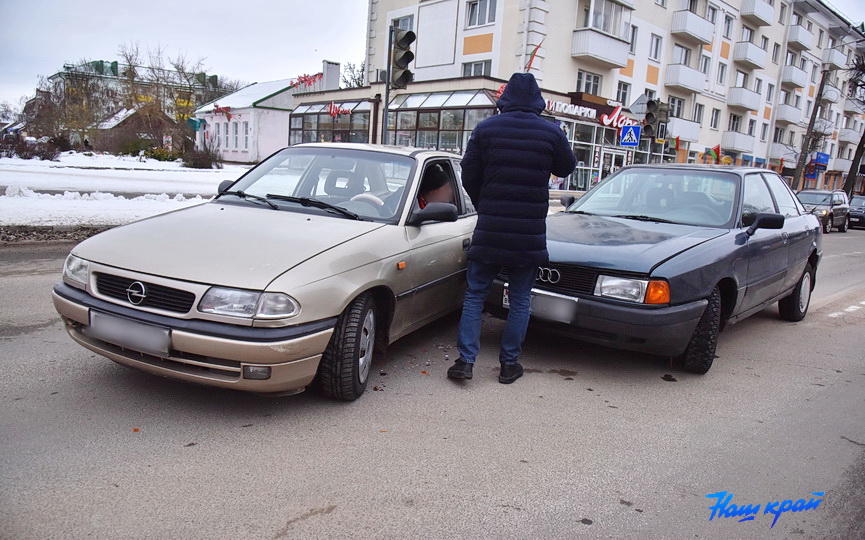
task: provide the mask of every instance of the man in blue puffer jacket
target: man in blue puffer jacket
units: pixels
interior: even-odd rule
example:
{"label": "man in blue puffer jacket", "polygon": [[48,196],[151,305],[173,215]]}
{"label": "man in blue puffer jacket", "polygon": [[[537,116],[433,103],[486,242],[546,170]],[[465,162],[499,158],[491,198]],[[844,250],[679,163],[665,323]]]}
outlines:
{"label": "man in blue puffer jacket", "polygon": [[467,286],[459,329],[458,342],[459,358],[447,373],[452,379],[470,379],[479,348],[482,309],[492,283],[502,267],[507,268],[510,310],[500,349],[500,383],[512,383],[522,375],[523,369],[518,360],[529,320],[530,292],[537,275],[538,266],[547,262],[545,218],[548,212],[550,174],[565,178],[575,169],[575,156],[562,130],[554,123],[540,118],[545,103],[533,74],[516,73],[511,78],[497,103],[501,113],[483,121],[473,131],[461,164],[463,185],[478,211],[478,220],[468,254]]}

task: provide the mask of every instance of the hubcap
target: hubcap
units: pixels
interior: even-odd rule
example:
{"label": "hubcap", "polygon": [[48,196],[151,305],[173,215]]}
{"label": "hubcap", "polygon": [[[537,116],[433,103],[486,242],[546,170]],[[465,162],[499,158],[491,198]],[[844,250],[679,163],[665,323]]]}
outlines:
{"label": "hubcap", "polygon": [[801,279],[799,301],[799,306],[800,312],[804,312],[807,308],[809,304],[811,292],[811,276],[809,272],[806,272]]}
{"label": "hubcap", "polygon": [[358,380],[362,385],[367,379],[371,368],[375,339],[375,316],[373,310],[369,310],[364,320],[361,331],[359,352],[358,359]]}

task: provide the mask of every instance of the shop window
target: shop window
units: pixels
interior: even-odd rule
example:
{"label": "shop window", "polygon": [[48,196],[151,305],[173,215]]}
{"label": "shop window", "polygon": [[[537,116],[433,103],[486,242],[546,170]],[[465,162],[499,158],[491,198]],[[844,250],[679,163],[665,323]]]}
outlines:
{"label": "shop window", "polygon": [[441,113],[440,130],[462,130],[464,118],[464,110],[442,110]]}
{"label": "shop window", "polygon": [[479,26],[495,22],[496,0],[471,0],[467,2],[467,27]]}
{"label": "shop window", "polygon": [[433,112],[420,112],[418,117],[418,121],[417,128],[420,130],[433,130],[438,129],[439,121],[439,111]]}

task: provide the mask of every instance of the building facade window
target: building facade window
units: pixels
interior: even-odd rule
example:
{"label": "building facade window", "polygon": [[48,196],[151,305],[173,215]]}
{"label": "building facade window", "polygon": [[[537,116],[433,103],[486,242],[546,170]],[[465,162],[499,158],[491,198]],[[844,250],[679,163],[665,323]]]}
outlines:
{"label": "building facade window", "polygon": [[761,123],[761,129],[760,140],[761,142],[765,142],[767,137],[769,124],[765,123]]}
{"label": "building facade window", "polygon": [[307,142],[357,142],[364,143],[369,142],[370,110],[371,106],[368,101],[356,102],[335,103],[336,109],[349,112],[333,116],[328,112],[330,103],[304,104],[295,108],[290,117],[290,132],[289,141],[291,145]]}
{"label": "building facade window", "polygon": [[733,19],[730,15],[725,15],[723,29],[723,38],[731,39],[732,34],[733,30]]}
{"label": "building facade window", "polygon": [[768,48],[769,40],[767,36],[761,36],[761,41],[760,48],[765,51],[768,51]]}
{"label": "building facade window", "polygon": [[739,115],[731,113],[729,117],[728,127],[728,131],[739,132],[741,127],[741,123],[742,117]]}
{"label": "building facade window", "polygon": [[672,96],[669,96],[669,101],[670,111],[669,113],[670,117],[681,118],[684,110],[685,103],[684,99]]}
{"label": "building facade window", "polygon": [[745,42],[753,43],[754,32],[750,27],[744,26],[742,28],[742,41]]}
{"label": "building facade window", "polygon": [[749,76],[747,73],[737,70],[736,75],[735,83],[734,87],[741,88],[747,88],[747,85]]}
{"label": "building facade window", "polygon": [[721,111],[717,108],[713,108],[711,113],[710,120],[710,128],[717,130],[719,126],[719,122],[720,116]]}
{"label": "building facade window", "polygon": [[595,95],[599,95],[601,84],[601,76],[597,74],[591,73],[579,69],[577,79],[577,92],[583,92]]}
{"label": "building facade window", "polygon": [[758,78],[755,78],[754,89],[754,91],[758,94],[762,94],[762,89],[763,83],[762,79]]}
{"label": "building facade window", "polygon": [[689,66],[690,60],[691,50],[675,43],[673,53],[673,64],[680,64],[685,66]]}
{"label": "building facade window", "polygon": [[652,89],[646,89],[644,90],[644,94],[647,98],[651,100],[655,99],[656,95],[656,91]]}
{"label": "building facade window", "polygon": [[773,137],[773,143],[783,143],[784,129],[779,127],[774,128]]}
{"label": "building facade window", "polygon": [[718,84],[722,84],[722,85],[726,84],[726,80],[727,74],[726,76],[727,65],[723,63],[719,63],[717,79]]}
{"label": "building facade window", "polygon": [[414,19],[414,15],[409,15],[403,17],[392,20],[392,26],[397,28],[401,30],[413,30],[414,28],[413,23]]}
{"label": "building facade window", "polygon": [[779,12],[779,23],[784,24],[786,23],[787,8],[786,4],[781,3],[780,5]]}
{"label": "building facade window", "polygon": [[775,85],[771,83],[767,84],[766,103],[772,103],[773,101],[775,89]]}
{"label": "building facade window", "polygon": [[481,61],[466,63],[463,64],[463,77],[480,76],[491,76],[491,60],[487,60],[485,61]]}
{"label": "building facade window", "polygon": [[224,148],[228,150],[229,144],[229,126],[228,122],[224,122],[223,124],[224,138]]}
{"label": "building facade window", "polygon": [[780,50],[780,44],[778,43],[774,43],[773,47],[772,56],[772,61],[777,64],[779,60]]}
{"label": "building facade window", "polygon": [[708,56],[702,55],[700,59],[699,71],[705,75],[709,74],[711,63],[711,58]]}
{"label": "building facade window", "polygon": [[704,112],[704,105],[699,103],[695,103],[694,108],[693,121],[698,123],[698,124],[702,125]]}
{"label": "building facade window", "polygon": [[638,33],[638,28],[635,24],[630,26],[629,43],[629,54],[635,54],[636,52]]}
{"label": "building facade window", "polygon": [[629,106],[629,97],[631,86],[630,84],[622,81],[619,81],[617,87],[617,100],[625,106]]}
{"label": "building facade window", "polygon": [[657,61],[660,61],[661,52],[662,48],[662,39],[659,35],[652,34],[650,40],[649,59]]}
{"label": "building facade window", "polygon": [[236,122],[232,122],[233,138],[233,149],[239,149],[239,122],[234,121]]}
{"label": "building facade window", "polygon": [[749,120],[748,131],[748,135],[753,136],[755,135],[756,125],[756,120],[752,119]]}
{"label": "building facade window", "polygon": [[246,120],[243,123],[243,139],[244,137],[243,147],[244,151],[249,149],[249,124]]}
{"label": "building facade window", "polygon": [[214,134],[213,134],[215,141],[216,147],[219,148],[221,147],[220,123],[215,121],[214,126]]}
{"label": "building facade window", "polygon": [[718,8],[708,3],[706,13],[706,19],[714,25],[716,23],[717,19]]}
{"label": "building facade window", "polygon": [[469,27],[483,25],[495,22],[496,0],[470,0],[467,4],[467,22]]}

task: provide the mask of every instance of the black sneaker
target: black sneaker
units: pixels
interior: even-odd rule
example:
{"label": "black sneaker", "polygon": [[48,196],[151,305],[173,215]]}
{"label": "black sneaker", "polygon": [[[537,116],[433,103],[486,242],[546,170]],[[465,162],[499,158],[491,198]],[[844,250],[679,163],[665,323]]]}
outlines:
{"label": "black sneaker", "polygon": [[456,379],[460,380],[465,379],[472,379],[473,375],[472,370],[474,364],[466,363],[461,358],[456,360],[453,366],[450,367],[447,372],[447,376],[452,379]]}
{"label": "black sneaker", "polygon": [[501,369],[499,378],[499,382],[503,384],[511,384],[522,376],[524,371],[522,365],[518,362],[510,364],[501,363]]}

